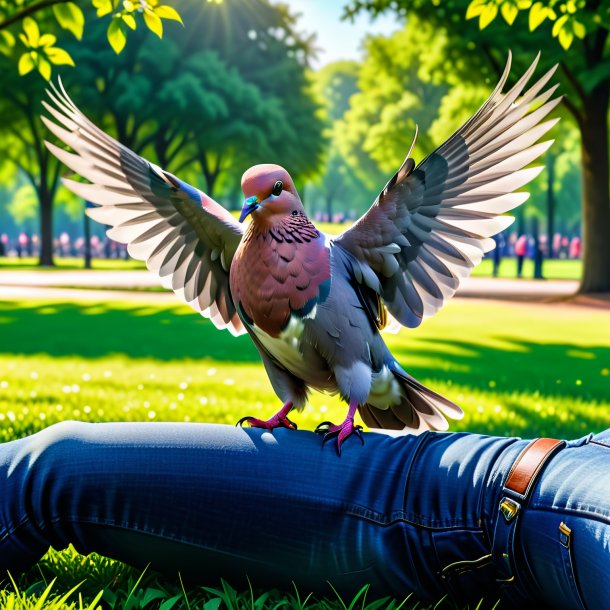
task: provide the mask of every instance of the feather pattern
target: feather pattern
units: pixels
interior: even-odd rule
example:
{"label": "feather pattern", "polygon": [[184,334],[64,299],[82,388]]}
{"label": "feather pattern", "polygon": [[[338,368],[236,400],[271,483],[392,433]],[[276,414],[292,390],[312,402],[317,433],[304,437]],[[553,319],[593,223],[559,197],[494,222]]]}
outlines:
{"label": "feather pattern", "polygon": [[253,221],[250,226],[234,259],[231,277],[231,291],[245,318],[272,337],[277,337],[289,322],[291,316],[306,317],[317,304],[324,301],[330,280],[329,252],[324,237],[304,215],[288,216],[283,222],[261,231]]}
{"label": "feather pattern", "polygon": [[[526,167],[547,150],[553,141],[535,143],[554,126],[558,119],[541,122],[561,101],[560,97],[553,98],[557,85],[544,90],[556,68],[551,69],[526,91],[526,86],[538,63],[539,55],[527,71],[506,94],[501,94],[510,70],[511,55],[499,84],[476,114],[435,151],[416,166],[412,160],[405,161],[366,214],[355,224],[336,238],[335,242],[358,258],[361,266],[367,264],[379,278],[379,293],[390,312],[401,324],[412,327],[437,312],[459,287],[460,282],[495,244],[491,237],[507,228],[514,219],[501,214],[525,202],[528,193],[512,193],[535,178],[543,167]],[[393,251],[396,244],[400,246],[400,252]]]}
{"label": "feather pattern", "polygon": [[225,209],[205,194],[132,152],[99,129],[82,114],[66,93],[60,82],[59,89],[54,86],[47,92],[51,103],[42,103],[55,122],[43,116],[42,120],[54,135],[76,152],[70,152],[48,142],[46,147],[67,166],[88,180],[90,184],[64,179],[64,184],[78,195],[98,206],[87,210],[88,215],[95,220],[112,227],[108,232],[110,238],[128,245],[129,254],[139,260],[145,261],[149,269],[160,277],[163,285],[174,290],[178,296],[220,328],[227,328],[233,335],[245,332],[229,293],[229,266],[242,237],[242,228]]}

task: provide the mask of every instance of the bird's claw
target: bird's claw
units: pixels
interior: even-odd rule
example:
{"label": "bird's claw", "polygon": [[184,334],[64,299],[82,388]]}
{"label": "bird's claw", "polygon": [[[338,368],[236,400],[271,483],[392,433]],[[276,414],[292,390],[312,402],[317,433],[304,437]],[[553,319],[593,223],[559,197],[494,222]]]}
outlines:
{"label": "bird's claw", "polygon": [[281,427],[287,428],[293,430],[297,430],[297,425],[285,416],[281,417],[277,414],[268,420],[263,420],[250,416],[242,417],[236,424],[236,426],[242,426],[246,421],[250,427],[259,428],[263,428],[269,431],[271,431],[276,428]]}
{"label": "bird's claw", "polygon": [[337,438],[337,451],[340,456],[341,454],[341,448],[343,443],[350,435],[356,435],[364,446],[364,439],[362,435],[362,425],[354,425],[354,421],[353,418],[347,418],[342,424],[336,425],[329,421],[322,422],[316,427],[315,432],[324,435],[322,443],[323,445],[332,438]]}

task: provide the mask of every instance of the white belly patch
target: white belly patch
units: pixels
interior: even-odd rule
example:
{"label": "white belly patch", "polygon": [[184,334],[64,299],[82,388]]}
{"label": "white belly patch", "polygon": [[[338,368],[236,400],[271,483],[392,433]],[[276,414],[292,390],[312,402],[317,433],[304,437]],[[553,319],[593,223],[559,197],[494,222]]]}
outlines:
{"label": "white belly patch", "polygon": [[387,366],[383,366],[379,372],[373,375],[371,382],[371,387],[367,402],[372,405],[380,409],[386,409],[394,405],[398,405],[402,399],[402,394],[400,385],[396,378]]}
{"label": "white belly patch", "polygon": [[258,339],[266,350],[279,362],[287,369],[296,376],[306,381],[310,376],[307,365],[299,348],[304,328],[304,322],[296,316],[291,316],[286,328],[280,333],[279,337],[272,337],[255,326],[252,329]]}

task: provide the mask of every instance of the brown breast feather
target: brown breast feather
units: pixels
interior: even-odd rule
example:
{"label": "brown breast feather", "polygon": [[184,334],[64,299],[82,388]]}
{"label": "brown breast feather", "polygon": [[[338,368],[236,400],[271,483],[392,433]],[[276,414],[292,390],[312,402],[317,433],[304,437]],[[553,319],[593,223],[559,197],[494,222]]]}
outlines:
{"label": "brown breast feather", "polygon": [[324,285],[330,281],[330,261],[324,238],[305,216],[289,217],[270,229],[260,229],[252,222],[233,260],[230,275],[230,281],[232,296],[242,313],[258,327],[270,335],[277,337],[288,321],[291,314],[306,315],[318,299],[324,297]]}

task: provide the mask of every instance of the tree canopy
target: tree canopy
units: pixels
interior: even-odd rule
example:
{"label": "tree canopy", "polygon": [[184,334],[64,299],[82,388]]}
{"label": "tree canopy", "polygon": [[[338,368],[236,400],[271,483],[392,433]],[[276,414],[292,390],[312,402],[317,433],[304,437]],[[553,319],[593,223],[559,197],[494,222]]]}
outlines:
{"label": "tree canopy", "polygon": [[[239,201],[239,178],[246,168],[256,162],[277,162],[286,166],[296,178],[301,180],[317,171],[323,147],[322,124],[306,73],[307,45],[292,29],[292,16],[283,8],[276,8],[265,0],[235,0],[231,3],[194,5],[185,2],[180,8],[188,26],[168,28],[162,42],[143,30],[134,32],[118,57],[104,41],[104,23],[92,21],[88,43],[67,43],[66,47],[77,63],[79,69],[62,74],[65,86],[81,109],[124,144],[211,193]],[[0,111],[15,118],[3,123],[3,129],[21,142],[10,158],[31,175],[45,214],[45,231],[48,227],[60,169],[41,142],[47,136],[38,120],[44,80],[32,73],[20,78],[13,72],[14,79],[9,85],[10,92],[0,100]],[[264,12],[273,14],[275,27],[270,31],[269,22],[257,19]],[[225,36],[217,36],[219,18],[226,29]],[[49,243],[50,237],[43,232],[43,245]],[[255,18],[246,18],[252,9]]]}
{"label": "tree canopy", "polygon": [[[563,104],[580,131],[583,184],[583,247],[584,269],[581,292],[610,292],[610,241],[606,238],[610,231],[610,189],[608,123],[610,96],[609,2],[605,0],[591,0],[574,3],[549,0],[538,4],[554,10],[531,31],[530,20],[534,4],[521,3],[511,0],[487,0],[475,6],[496,4],[499,9],[487,18],[475,20],[470,0],[443,0],[435,2],[424,0],[352,0],[346,10],[348,15],[363,10],[375,13],[386,10],[395,10],[411,19],[415,16],[446,32],[448,41],[447,51],[448,69],[456,70],[465,83],[479,84],[493,73],[500,74],[508,49],[512,49],[515,58],[513,74],[517,75],[523,72],[539,49],[543,49],[540,65],[545,69],[559,63],[560,68],[556,75],[566,93]],[[514,4],[518,11],[502,8],[505,2]],[[573,37],[559,32],[572,27]],[[504,19],[495,18],[499,13]]]}

